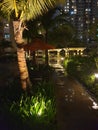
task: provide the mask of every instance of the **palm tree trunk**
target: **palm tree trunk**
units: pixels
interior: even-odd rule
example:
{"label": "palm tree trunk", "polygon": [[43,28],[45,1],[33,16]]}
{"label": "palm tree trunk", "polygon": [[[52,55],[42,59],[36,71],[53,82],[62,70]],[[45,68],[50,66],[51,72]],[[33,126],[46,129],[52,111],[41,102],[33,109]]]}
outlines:
{"label": "palm tree trunk", "polygon": [[22,88],[24,91],[28,90],[30,88],[31,84],[29,77],[27,66],[25,58],[25,55],[24,48],[17,48],[17,52],[18,62],[20,74],[20,76]]}
{"label": "palm tree trunk", "polygon": [[23,26],[22,28],[22,25],[20,21],[14,21],[14,25],[15,39],[17,46],[17,54],[19,69],[20,73],[20,77],[22,88],[24,91],[29,90],[29,89],[31,86],[31,84],[29,76],[26,62],[25,53],[23,46],[24,41],[23,40],[22,35],[24,28]]}

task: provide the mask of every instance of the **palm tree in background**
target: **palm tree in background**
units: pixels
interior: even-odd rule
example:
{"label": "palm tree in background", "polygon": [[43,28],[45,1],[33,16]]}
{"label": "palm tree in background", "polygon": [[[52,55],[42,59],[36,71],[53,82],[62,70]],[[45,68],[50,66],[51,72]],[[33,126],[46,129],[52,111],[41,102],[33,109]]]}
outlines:
{"label": "palm tree in background", "polygon": [[0,14],[9,20],[13,20],[14,34],[14,38],[17,45],[17,53],[19,69],[20,73],[20,77],[21,81],[22,89],[26,91],[31,85],[27,68],[25,56],[24,50],[23,46],[24,44],[23,35],[22,37],[23,32],[26,27],[25,23],[31,19],[34,19],[40,15],[44,14],[43,13],[48,11],[50,7],[51,8],[55,6],[55,5],[61,3],[59,2],[63,2],[63,0],[2,0],[4,1],[0,2]]}
{"label": "palm tree in background", "polygon": [[56,10],[58,12],[57,15],[54,16],[52,21],[51,24],[51,28],[48,33],[48,40],[52,43],[56,45],[58,47],[67,47],[70,42],[73,41],[73,40],[75,36],[75,29],[73,25],[68,21],[69,14],[65,12],[63,8],[61,7],[57,7]]}

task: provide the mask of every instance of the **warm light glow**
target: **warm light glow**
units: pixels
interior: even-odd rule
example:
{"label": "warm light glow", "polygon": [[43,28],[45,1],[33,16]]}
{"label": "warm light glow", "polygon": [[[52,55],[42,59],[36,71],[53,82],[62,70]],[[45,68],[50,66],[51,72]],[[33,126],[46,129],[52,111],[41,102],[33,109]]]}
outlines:
{"label": "warm light glow", "polygon": [[95,77],[98,78],[98,73],[95,73]]}
{"label": "warm light glow", "polygon": [[61,57],[61,60],[64,60],[64,57]]}
{"label": "warm light glow", "polygon": [[42,111],[40,110],[37,115],[40,116],[42,115]]}
{"label": "warm light glow", "polygon": [[98,109],[98,106],[96,102],[93,102],[93,104],[92,108],[94,109]]}

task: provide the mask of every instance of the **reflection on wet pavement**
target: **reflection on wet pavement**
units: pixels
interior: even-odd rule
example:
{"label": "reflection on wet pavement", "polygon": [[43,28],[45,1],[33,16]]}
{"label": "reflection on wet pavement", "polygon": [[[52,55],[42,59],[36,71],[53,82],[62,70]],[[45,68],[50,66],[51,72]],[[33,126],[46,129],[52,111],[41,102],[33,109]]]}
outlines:
{"label": "reflection on wet pavement", "polygon": [[58,130],[98,130],[98,105],[96,101],[86,90],[81,84],[76,81],[71,77],[67,75],[66,76],[63,68],[60,69],[60,66],[57,66],[57,69],[55,66],[55,80],[54,78],[56,85],[57,96],[58,102],[57,100],[58,109],[57,111],[58,119],[57,119],[59,123],[58,124]]}

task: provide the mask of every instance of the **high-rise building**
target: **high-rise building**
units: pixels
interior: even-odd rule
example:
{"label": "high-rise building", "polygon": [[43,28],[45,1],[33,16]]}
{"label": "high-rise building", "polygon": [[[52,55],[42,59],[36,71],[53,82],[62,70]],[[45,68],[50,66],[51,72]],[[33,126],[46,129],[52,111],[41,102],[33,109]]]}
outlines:
{"label": "high-rise building", "polygon": [[97,5],[97,2],[98,0],[66,0],[66,3],[64,7],[65,12],[69,13],[69,20],[75,27],[77,31],[77,38],[88,43],[92,41],[92,39],[90,35],[89,36],[90,27],[94,22],[95,24],[96,16],[97,12],[96,14],[97,8],[96,9]]}
{"label": "high-rise building", "polygon": [[[0,46],[4,45],[5,46],[9,46],[13,47],[13,50],[16,51],[16,46],[14,38],[14,33],[13,26],[13,22],[12,21],[8,22],[9,21],[3,18],[0,18]],[[3,43],[3,44],[2,45],[2,43]]]}
{"label": "high-rise building", "polygon": [[0,18],[0,41],[5,40],[6,41],[10,41],[10,29],[9,22],[6,20],[2,18]]}

